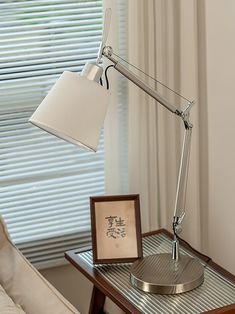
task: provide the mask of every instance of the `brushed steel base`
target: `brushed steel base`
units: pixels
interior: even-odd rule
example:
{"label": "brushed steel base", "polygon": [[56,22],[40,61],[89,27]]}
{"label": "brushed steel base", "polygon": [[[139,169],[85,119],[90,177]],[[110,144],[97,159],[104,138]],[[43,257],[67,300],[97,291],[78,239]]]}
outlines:
{"label": "brushed steel base", "polygon": [[192,290],[202,284],[204,279],[204,268],[198,260],[189,256],[181,255],[178,261],[173,260],[171,254],[158,254],[145,257],[133,263],[130,272],[130,280],[133,286],[147,292],[159,294],[177,294]]}

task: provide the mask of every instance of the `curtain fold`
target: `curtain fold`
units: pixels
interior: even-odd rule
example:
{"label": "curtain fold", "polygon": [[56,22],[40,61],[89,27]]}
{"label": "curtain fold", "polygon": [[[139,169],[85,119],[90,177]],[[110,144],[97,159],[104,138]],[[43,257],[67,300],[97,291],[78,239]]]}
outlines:
{"label": "curtain fold", "polygon": [[[128,175],[127,171],[128,159],[128,108],[127,104],[128,100],[128,95],[127,80],[115,70],[111,68],[108,72],[108,78],[110,82],[111,100],[105,121],[104,134],[105,132],[105,162],[106,184],[106,194],[124,194],[128,193]],[[112,10],[111,24],[107,41],[107,45],[112,46],[114,52],[126,60],[127,57],[127,33],[126,35],[128,13],[126,0],[119,0],[115,1],[111,0],[104,0],[104,8],[111,8]],[[105,67],[110,63],[104,58],[103,60]]]}
{"label": "curtain fold", "polygon": [[[132,193],[139,193],[141,202],[141,220],[143,233],[160,227],[160,211],[158,193],[159,195],[159,183],[157,150],[157,108],[154,101],[136,86],[128,81],[128,88],[129,96],[128,100],[129,126],[128,150],[129,154],[128,166],[129,182],[129,191]],[[131,1],[128,1],[128,60],[145,72],[154,77],[156,76],[156,61],[155,63],[156,48],[154,40],[152,40],[155,36],[154,1],[145,2],[140,0],[137,5]],[[155,82],[149,79],[139,71],[132,70],[144,80],[149,83],[152,87],[155,87]]]}

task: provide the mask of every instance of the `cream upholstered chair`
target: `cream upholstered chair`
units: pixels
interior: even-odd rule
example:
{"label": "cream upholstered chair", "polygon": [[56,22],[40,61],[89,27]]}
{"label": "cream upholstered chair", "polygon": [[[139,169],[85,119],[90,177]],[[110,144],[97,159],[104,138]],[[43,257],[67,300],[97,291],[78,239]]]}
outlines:
{"label": "cream upholstered chair", "polygon": [[3,314],[21,314],[25,313],[30,314],[79,314],[79,312],[34,268],[12,243],[8,234],[7,229],[2,218],[0,218],[0,313]]}

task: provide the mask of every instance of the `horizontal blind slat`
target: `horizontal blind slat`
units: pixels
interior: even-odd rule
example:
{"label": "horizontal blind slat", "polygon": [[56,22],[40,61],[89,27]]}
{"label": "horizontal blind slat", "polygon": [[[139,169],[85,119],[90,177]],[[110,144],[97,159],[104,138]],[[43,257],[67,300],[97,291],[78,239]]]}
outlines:
{"label": "horizontal blind slat", "polygon": [[[1,42],[4,48],[13,48],[16,46],[25,46],[26,49],[28,46],[34,46],[40,44],[40,45],[44,43],[49,44],[51,43],[51,34],[42,34],[44,35],[33,36],[27,37],[21,36],[17,38],[9,38],[1,39]],[[93,38],[96,39],[101,36],[102,32],[100,29],[95,30],[91,30],[87,29],[84,28],[79,34],[79,38],[77,32],[75,32],[71,31],[70,35],[66,37],[61,33],[60,32],[53,34],[53,43],[57,42],[64,41],[63,42],[72,40],[76,40],[76,42],[80,42],[89,41],[93,39]],[[41,38],[43,38],[43,43],[39,43]]]}
{"label": "horizontal blind slat", "polygon": [[[21,38],[25,38],[22,36],[37,36],[43,38],[44,34],[47,35],[51,35],[52,37],[52,30],[51,28],[47,28],[45,29],[34,29],[24,30],[20,31],[16,30],[13,32],[5,34],[0,34],[0,39],[4,42],[6,42],[14,40],[14,37],[18,35],[19,36],[21,36]],[[82,25],[80,24],[76,26],[70,25],[61,27],[61,25],[60,25],[53,30],[54,34],[64,33],[66,31],[71,33],[72,32],[76,33],[78,35],[83,35],[83,31],[90,31],[94,30],[96,31],[99,29],[100,32],[100,23],[96,24],[95,23],[91,25]]]}
{"label": "horizontal blind slat", "polygon": [[[94,19],[87,19],[80,21],[79,20],[73,21],[69,21],[71,20],[61,22],[59,21],[60,20],[51,22],[49,25],[50,28],[55,28],[59,25],[61,27],[66,27],[76,25],[76,26],[85,25],[89,22],[90,24],[91,25],[99,23],[102,25],[102,18],[96,18]],[[22,31],[26,31],[34,29],[42,28],[44,27],[46,23],[42,23],[44,22],[42,20],[41,22],[34,25],[25,25],[25,24],[21,26],[7,26],[1,25],[4,26],[4,33],[6,34],[11,31],[15,32]],[[3,36],[3,35],[4,34],[0,35]]]}
{"label": "horizontal blind slat", "polygon": [[74,233],[65,234],[65,235],[54,238],[53,237],[45,239],[41,239],[37,241],[35,241],[24,243],[18,244],[18,247],[23,250],[28,251],[33,250],[31,251],[35,251],[37,249],[34,247],[52,247],[57,244],[63,246],[64,244],[62,243],[66,242],[73,243],[73,242],[78,240],[78,238],[82,240],[80,241],[83,241],[89,237],[91,236],[91,231],[89,230],[86,231]]}
{"label": "horizontal blind slat", "polygon": [[[84,37],[76,38],[76,44],[85,47],[89,47],[96,46],[96,42],[100,42],[101,38],[101,34],[100,32],[95,36],[93,32],[91,36],[87,37],[89,36]],[[58,39],[54,38],[52,42],[49,36],[48,40],[43,39],[45,40],[40,44],[40,50],[42,47],[49,46],[53,41],[53,45],[57,47],[65,46],[67,44],[74,44],[74,37],[72,36],[66,38],[63,37]],[[31,52],[35,45],[36,46],[38,50],[38,42],[31,39],[29,42],[23,42],[16,45],[17,44],[6,44],[1,47],[2,51],[6,50],[9,54],[9,49],[16,49],[14,48],[21,49],[25,48],[29,49],[29,47]]]}
{"label": "horizontal blind slat", "polygon": [[[94,1],[80,1],[78,2],[77,0],[71,1],[71,0],[66,2],[63,0],[54,0],[53,2],[53,6],[51,0],[34,0],[28,1],[30,0],[24,1],[23,0],[19,2],[15,1],[9,2],[3,3],[5,2],[0,3],[0,8],[4,9],[10,9],[12,8],[13,10],[18,7],[28,7],[31,11],[31,8],[37,7],[37,10],[38,9],[42,9],[46,10],[49,9],[54,9],[62,5],[68,5],[69,2],[71,4],[75,4],[80,7],[93,7],[95,6],[102,5],[102,1],[98,0]],[[41,8],[38,8],[39,4]],[[29,4],[30,1],[30,6]]]}
{"label": "horizontal blind slat", "polygon": [[36,13],[31,12],[33,11],[28,12],[24,10],[20,12],[18,9],[18,11],[14,10],[14,14],[18,17],[16,21],[12,22],[11,12],[9,10],[9,14],[4,14],[4,17],[0,23],[0,27],[2,23],[4,25],[9,25],[11,26],[17,24],[30,23],[32,22],[37,23],[38,21],[49,22],[53,21],[55,19],[59,19],[60,15],[61,17],[70,19],[73,18],[76,20],[80,19],[84,20],[85,19],[94,19],[97,17],[101,17],[102,19],[102,14],[99,9],[100,8],[91,9],[87,11],[75,7],[71,9],[67,8],[62,10],[58,9],[55,11],[57,12],[56,17],[54,11],[48,11],[50,10],[44,11],[38,11],[37,9]]}
{"label": "horizontal blind slat", "polygon": [[[38,5],[36,6],[22,6],[22,5],[17,7],[15,4],[14,9],[14,13],[18,15],[20,14],[22,18],[22,15],[30,15],[31,17],[41,15],[41,14],[54,15],[54,11],[55,7],[52,3],[52,5],[42,6],[41,5],[41,9]],[[100,7],[98,4],[96,7],[92,7],[86,6],[85,7],[79,6],[79,9],[77,3],[69,3],[69,2],[66,4],[61,4],[56,6],[56,11],[67,12],[73,10],[75,10],[80,13],[88,12],[93,12],[100,11]],[[7,9],[7,5],[5,9],[3,8],[1,3],[0,2],[0,7],[2,10],[4,9],[4,17],[11,17],[12,13],[12,9]]]}
{"label": "horizontal blind slat", "polygon": [[[33,186],[31,182],[27,183],[22,183],[16,190],[15,185],[19,184],[14,182],[10,185],[1,186],[2,195],[2,199],[6,202],[10,200],[14,201],[15,200],[19,200],[23,197],[22,192],[26,191],[30,192],[30,196],[36,197],[40,194],[48,193],[53,193],[67,187],[70,189],[72,188],[70,187],[89,184],[94,181],[94,173],[91,169],[91,171],[87,171],[83,173],[76,174],[72,173],[71,175],[65,176],[58,176],[54,178],[50,178],[39,182],[37,185],[35,181]],[[98,183],[103,182],[104,178],[104,174],[102,169],[98,169],[95,173],[95,177]],[[14,190],[14,195],[13,193]]]}

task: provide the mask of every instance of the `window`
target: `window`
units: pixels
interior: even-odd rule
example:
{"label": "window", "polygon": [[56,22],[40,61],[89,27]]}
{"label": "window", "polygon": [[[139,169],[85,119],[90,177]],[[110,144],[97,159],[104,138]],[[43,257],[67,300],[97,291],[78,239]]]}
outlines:
{"label": "window", "polygon": [[51,1],[43,0],[14,0],[12,1],[1,1],[0,6],[0,94],[0,190],[1,196],[0,211],[6,222],[12,239],[32,263],[39,267],[48,267],[62,262],[64,251],[77,247],[84,247],[90,244],[90,229],[89,196],[104,194],[104,145],[102,136],[98,153],[94,154],[80,149],[46,133],[28,123],[28,119],[61,73],[66,70],[79,72],[87,61],[91,61],[96,58],[102,31],[102,1],[55,0]]}

